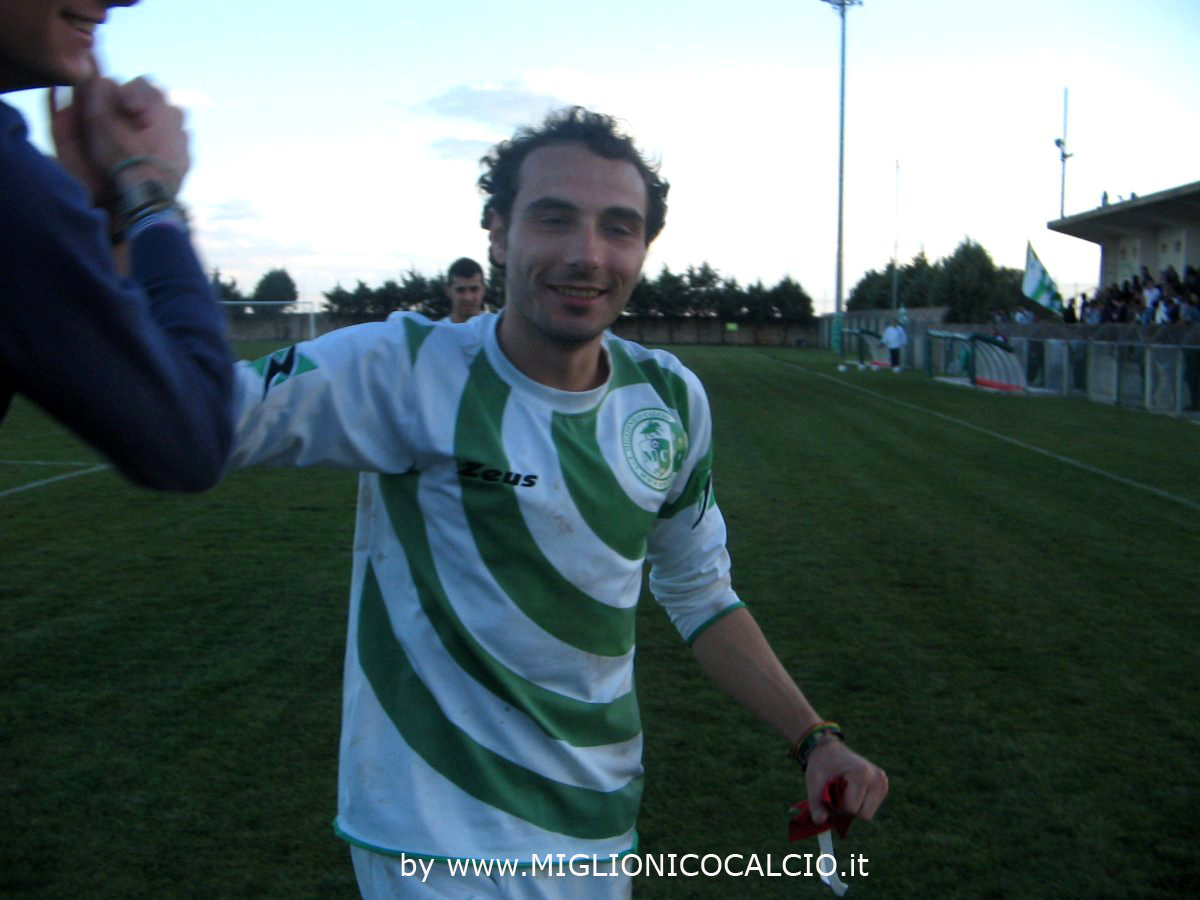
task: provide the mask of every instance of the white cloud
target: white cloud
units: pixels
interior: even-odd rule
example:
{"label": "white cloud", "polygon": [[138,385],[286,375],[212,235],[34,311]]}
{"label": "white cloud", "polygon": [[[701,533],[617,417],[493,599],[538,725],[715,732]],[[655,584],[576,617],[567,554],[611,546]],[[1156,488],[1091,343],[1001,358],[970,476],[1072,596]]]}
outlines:
{"label": "white cloud", "polygon": [[433,141],[430,145],[437,159],[446,160],[467,160],[473,162],[477,161],[492,149],[495,142],[491,141],[447,137]]}
{"label": "white cloud", "polygon": [[501,83],[485,83],[456,86],[427,102],[426,106],[440,115],[461,118],[499,128],[508,129],[540,121],[548,111],[566,105],[554,94],[535,91],[516,81]]}
{"label": "white cloud", "polygon": [[212,205],[205,211],[206,218],[211,222],[234,221],[243,221],[261,219],[261,215],[254,207],[250,201],[243,199],[232,199]]}

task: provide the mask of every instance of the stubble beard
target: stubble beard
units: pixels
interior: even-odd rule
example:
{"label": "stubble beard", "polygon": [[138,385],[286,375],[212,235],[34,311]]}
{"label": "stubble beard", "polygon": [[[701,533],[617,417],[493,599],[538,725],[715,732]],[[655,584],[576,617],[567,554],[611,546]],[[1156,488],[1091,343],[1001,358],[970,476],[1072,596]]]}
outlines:
{"label": "stubble beard", "polygon": [[556,318],[548,314],[536,315],[530,320],[536,329],[553,345],[564,350],[573,350],[594,342],[602,336],[617,320],[624,305],[611,314],[606,307],[605,314],[598,322],[590,316],[580,316],[577,320],[568,313]]}
{"label": "stubble beard", "polygon": [[[526,295],[523,300],[514,302],[511,293],[506,305],[512,307],[510,311],[521,310],[517,313],[526,323],[526,327],[532,329],[548,345],[556,349],[569,352],[585,346],[597,340],[617,320],[628,301],[628,296],[616,311],[611,312],[607,306],[600,321],[596,321],[589,315],[574,316],[565,310],[557,316],[550,312],[548,306],[540,303],[536,293],[532,296]],[[550,293],[551,289],[543,287],[539,289]]]}

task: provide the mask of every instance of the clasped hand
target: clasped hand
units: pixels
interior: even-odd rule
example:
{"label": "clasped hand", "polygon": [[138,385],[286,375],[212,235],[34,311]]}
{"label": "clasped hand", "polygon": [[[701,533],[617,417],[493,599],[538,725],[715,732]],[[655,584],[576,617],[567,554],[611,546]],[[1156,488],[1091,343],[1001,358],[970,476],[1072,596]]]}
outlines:
{"label": "clasped hand", "polygon": [[[140,180],[153,179],[162,182],[171,195],[176,194],[190,165],[188,142],[182,110],[168,103],[163,92],[141,77],[120,85],[100,74],[97,66],[90,79],[75,86],[71,103],[60,108],[55,88],[49,90],[50,126],[59,162],[88,188],[96,205],[111,210],[119,187]],[[135,159],[146,159],[135,166],[128,163]],[[123,168],[117,175],[112,174],[119,165]]]}

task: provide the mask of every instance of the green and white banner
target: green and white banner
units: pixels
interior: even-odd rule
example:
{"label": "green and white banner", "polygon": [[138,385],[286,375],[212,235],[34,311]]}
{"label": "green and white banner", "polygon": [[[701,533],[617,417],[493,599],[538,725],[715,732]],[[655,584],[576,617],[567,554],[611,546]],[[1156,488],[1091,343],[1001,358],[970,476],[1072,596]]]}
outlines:
{"label": "green and white banner", "polygon": [[1061,314],[1062,310],[1062,299],[1053,280],[1046,271],[1033,249],[1031,243],[1027,241],[1027,250],[1025,270],[1022,285],[1022,291],[1025,296],[1056,313]]}

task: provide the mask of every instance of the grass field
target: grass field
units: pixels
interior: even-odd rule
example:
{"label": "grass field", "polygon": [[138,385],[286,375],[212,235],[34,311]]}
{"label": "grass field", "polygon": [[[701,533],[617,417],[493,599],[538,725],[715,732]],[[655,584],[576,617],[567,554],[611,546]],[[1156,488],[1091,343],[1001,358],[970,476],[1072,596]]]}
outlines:
{"label": "grass field", "polygon": [[[1073,400],[992,396],[931,382],[919,373],[837,373],[831,354],[788,349],[676,348],[708,386],[716,423],[717,495],[729,524],[736,586],[820,712],[843,723],[853,745],[888,769],[893,793],[874,824],[855,826],[837,850],[867,857],[867,876],[850,879],[853,897],[1184,897],[1200,892],[1200,652],[1200,428],[1187,422]],[[97,457],[31,407],[18,401],[0,431],[0,816],[0,895],[7,897],[354,897],[347,849],[332,834],[342,658],[356,476],[345,472],[256,470],[234,473],[216,490],[198,497],[161,496],[130,488],[110,472],[91,472]],[[638,674],[646,735],[647,784],[640,827],[643,853],[786,854],[786,807],[803,792],[782,742],[709,686],[660,610],[647,601],[640,612]],[[637,897],[832,897],[814,878],[640,878]]]}

